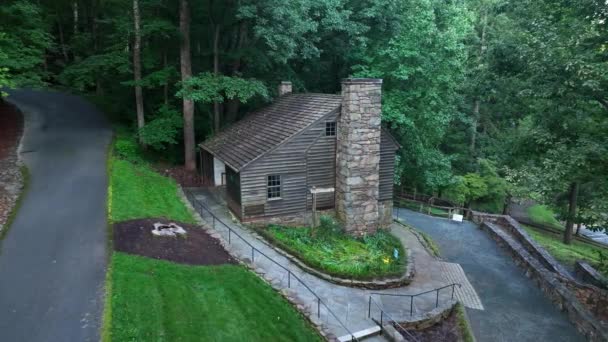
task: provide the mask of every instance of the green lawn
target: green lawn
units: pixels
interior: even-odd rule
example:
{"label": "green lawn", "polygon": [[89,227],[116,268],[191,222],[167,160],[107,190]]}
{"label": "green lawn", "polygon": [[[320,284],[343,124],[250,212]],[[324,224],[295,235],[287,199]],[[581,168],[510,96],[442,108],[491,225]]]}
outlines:
{"label": "green lawn", "polygon": [[291,305],[269,286],[244,267],[235,265],[213,266],[187,266],[114,252],[111,268],[113,289],[111,297],[111,327],[108,332],[114,341],[321,341],[320,337]]}
{"label": "green lawn", "polygon": [[545,205],[541,205],[537,204],[528,208],[527,211],[530,218],[534,223],[550,226],[557,229],[564,230],[563,226],[556,218],[555,214],[549,207]]}
{"label": "green lawn", "polygon": [[571,245],[563,244],[561,235],[542,232],[531,227],[522,225],[529,235],[559,261],[567,266],[572,267],[577,260],[584,260],[594,266],[599,263],[599,255],[598,251],[602,251],[605,255],[608,251],[577,240],[573,240]]}
{"label": "green lawn", "polygon": [[[119,341],[322,341],[315,329],[279,294],[255,275],[242,266],[229,265],[219,266],[190,266],[114,252],[106,276],[106,295],[102,338],[104,342]],[[193,224],[194,219],[178,195],[178,187],[174,181],[155,172],[132,145],[119,136],[115,142],[122,142],[122,147],[114,149],[109,161],[110,187],[108,193],[108,215],[111,222],[142,218],[160,217]]]}
{"label": "green lawn", "polygon": [[162,217],[187,223],[194,223],[193,217],[177,194],[178,189],[174,180],[159,174],[146,164],[138,164],[112,156],[110,171],[110,189],[109,193],[110,221],[117,222],[132,219]]}
{"label": "green lawn", "polygon": [[[309,266],[331,275],[351,279],[370,279],[380,277],[399,276],[403,274],[407,262],[403,247],[398,239],[387,232],[382,231],[361,239],[357,239],[340,232],[329,232],[322,228],[317,229],[313,237],[313,230],[308,227],[301,227],[295,228],[272,225],[265,229],[259,230],[267,239],[296,257]],[[399,258],[394,260],[393,254],[395,247],[399,252]]]}

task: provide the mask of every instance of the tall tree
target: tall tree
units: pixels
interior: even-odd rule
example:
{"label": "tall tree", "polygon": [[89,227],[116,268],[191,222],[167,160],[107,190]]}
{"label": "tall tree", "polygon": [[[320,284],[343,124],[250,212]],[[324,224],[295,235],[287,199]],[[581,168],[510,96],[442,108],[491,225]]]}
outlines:
{"label": "tall tree", "polygon": [[[180,53],[180,66],[182,83],[188,81],[192,76],[191,50],[190,45],[190,12],[189,5],[187,0],[180,0],[179,17],[179,24],[181,36]],[[194,101],[185,97],[183,99],[183,122],[185,169],[192,172],[196,171],[195,139],[194,122]]]}
{"label": "tall tree", "polygon": [[[135,97],[137,121],[137,126],[140,131],[145,126],[144,110],[144,102],[141,82],[142,76],[141,53],[141,31],[140,22],[141,18],[140,15],[139,0],[133,0],[133,13],[134,33],[133,56],[133,67],[135,87]],[[142,143],[141,137],[139,142]]]}

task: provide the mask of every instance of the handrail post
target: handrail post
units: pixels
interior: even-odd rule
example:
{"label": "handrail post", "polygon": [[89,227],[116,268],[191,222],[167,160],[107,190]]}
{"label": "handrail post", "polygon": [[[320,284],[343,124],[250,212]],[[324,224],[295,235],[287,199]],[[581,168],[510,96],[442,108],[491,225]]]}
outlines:
{"label": "handrail post", "polygon": [[228,228],[228,241],[230,245],[231,243],[231,233],[232,229]]}
{"label": "handrail post", "polygon": [[452,292],[451,299],[454,299],[455,285],[456,284],[452,284]]}
{"label": "handrail post", "polygon": [[372,317],[371,316],[371,304],[372,298],[370,294],[368,305],[368,318]]}
{"label": "handrail post", "polygon": [[413,306],[414,296],[409,297],[411,298],[410,309],[410,316],[414,315],[413,314]]}
{"label": "handrail post", "polygon": [[438,307],[439,301],[439,291],[441,290],[437,289],[436,294],[436,308]]}
{"label": "handrail post", "polygon": [[320,317],[320,303],[321,301],[319,297],[317,297],[317,315],[319,319]]}
{"label": "handrail post", "polygon": [[253,265],[254,259],[254,248],[252,245],[251,250],[251,254],[252,258],[251,259]]}
{"label": "handrail post", "polygon": [[213,228],[214,230],[216,225],[215,222],[216,220],[215,215],[212,215],[213,219]]}
{"label": "handrail post", "polygon": [[288,270],[288,288],[290,288],[291,280],[290,281],[291,277],[291,272],[292,271]]}
{"label": "handrail post", "polygon": [[380,309],[380,327],[382,331],[383,329],[382,330],[383,325],[383,311],[384,310]]}

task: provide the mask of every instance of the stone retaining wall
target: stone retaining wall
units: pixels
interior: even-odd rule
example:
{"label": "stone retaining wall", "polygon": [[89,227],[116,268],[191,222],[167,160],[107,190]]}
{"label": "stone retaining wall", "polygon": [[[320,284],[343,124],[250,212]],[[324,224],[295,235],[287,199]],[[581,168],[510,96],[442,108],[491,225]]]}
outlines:
{"label": "stone retaining wall", "polygon": [[[477,213],[473,217],[474,221],[480,224],[500,246],[505,248],[511,255],[517,265],[523,268],[527,277],[533,280],[548,298],[561,310],[566,312],[570,320],[576,327],[578,331],[590,341],[608,341],[608,324],[598,318],[608,315],[605,311],[608,310],[608,297],[601,297],[602,291],[596,287],[578,283],[570,277],[563,277],[559,271],[560,267],[550,267],[552,257],[545,259],[541,258],[547,253],[534,243],[528,244],[519,242],[518,238],[527,237],[527,235],[517,234],[510,235],[511,232],[516,232],[522,228],[518,225],[507,228],[499,226],[498,223],[512,223],[508,218],[500,215],[481,215]],[[595,308],[594,313],[589,308]]]}
{"label": "stone retaining wall", "polygon": [[575,273],[582,278],[585,282],[593,285],[603,289],[608,289],[608,279],[601,274],[594,268],[586,262],[582,261],[577,261],[575,264]]}
{"label": "stone retaining wall", "polygon": [[[455,300],[451,300],[428,312],[400,320],[398,323],[402,328],[409,330],[423,330],[431,327],[447,319],[453,312],[458,302]],[[404,342],[408,340],[404,336],[394,328],[392,322],[389,322],[382,327],[384,337],[390,341],[395,342]]]}

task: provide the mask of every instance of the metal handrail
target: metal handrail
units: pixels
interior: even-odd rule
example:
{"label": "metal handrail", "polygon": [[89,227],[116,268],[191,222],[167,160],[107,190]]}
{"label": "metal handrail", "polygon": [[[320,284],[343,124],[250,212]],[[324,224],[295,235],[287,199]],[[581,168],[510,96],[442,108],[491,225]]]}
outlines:
{"label": "metal handrail", "polygon": [[[370,308],[368,312],[368,317],[375,321],[380,327],[383,331],[384,323],[384,316],[388,317],[388,322],[396,325],[395,329],[400,330],[400,332],[404,333],[408,336],[408,341],[416,342],[420,341],[411,334],[411,333],[400,324],[385,311],[380,304],[378,304],[370,295]],[[372,302],[380,311],[380,322],[376,321],[371,314],[371,306]]]}
{"label": "metal handrail", "polygon": [[439,294],[441,290],[451,287],[452,288],[451,299],[455,298],[454,297],[455,286],[462,287],[461,283],[454,283],[437,288],[423,292],[415,294],[409,294],[387,293],[378,293],[376,292],[370,293],[368,308],[368,317],[371,311],[372,296],[375,295],[382,296],[405,297],[410,297],[410,316],[413,315],[413,308],[414,300],[416,297],[424,295],[429,293],[436,292],[436,309],[439,305]]}
{"label": "metal handrail", "polygon": [[213,228],[215,229],[217,221],[228,230],[228,243],[231,244],[232,234],[236,235],[242,241],[251,248],[251,262],[254,262],[256,252],[264,257],[288,273],[288,288],[291,288],[291,278],[293,278],[306,288],[316,299],[317,303],[317,317],[320,317],[320,313],[321,305],[323,305],[328,313],[332,315],[339,324],[351,337],[351,341],[359,341],[355,336],[320,297],[301,279],[287,268],[276,261],[254,246],[234,230],[221,220],[193,195],[189,189],[185,188],[184,189],[187,198],[195,205],[196,210],[198,205],[198,212],[203,216],[203,210],[209,214],[213,219]]}

